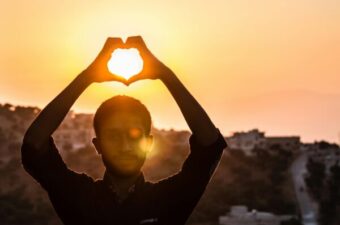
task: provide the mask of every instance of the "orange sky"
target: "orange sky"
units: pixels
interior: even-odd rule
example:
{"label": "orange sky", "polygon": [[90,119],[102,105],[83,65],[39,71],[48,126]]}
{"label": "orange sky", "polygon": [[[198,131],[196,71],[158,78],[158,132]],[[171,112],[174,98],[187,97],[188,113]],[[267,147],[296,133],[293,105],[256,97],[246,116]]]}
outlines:
{"label": "orange sky", "polygon": [[[0,91],[0,103],[9,102],[16,104],[44,106],[93,60],[102,46],[107,36],[117,36],[142,35],[150,48],[161,60],[175,71],[178,76],[204,107],[215,123],[226,136],[233,131],[247,130],[255,127],[265,131],[269,135],[301,135],[304,142],[323,139],[338,142],[340,134],[340,62],[340,2],[336,0],[295,0],[277,1],[251,0],[174,1],[83,1],[25,1],[7,0],[0,3]],[[160,81],[141,81],[127,88],[120,84],[109,83],[92,85],[80,98],[73,107],[77,111],[93,112],[101,102],[113,95],[120,94],[131,95],[142,100],[148,107],[152,113],[155,126],[161,128],[188,129],[173,99]]]}

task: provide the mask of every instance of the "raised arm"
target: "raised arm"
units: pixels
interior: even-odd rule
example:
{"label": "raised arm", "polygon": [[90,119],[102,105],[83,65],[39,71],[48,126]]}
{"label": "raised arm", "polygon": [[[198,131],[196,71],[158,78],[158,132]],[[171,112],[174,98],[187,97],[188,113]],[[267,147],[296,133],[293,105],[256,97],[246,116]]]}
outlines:
{"label": "raised arm", "polygon": [[218,137],[218,132],[214,125],[207,114],[201,106],[181,82],[171,69],[166,66],[155,57],[148,49],[140,36],[128,37],[126,45],[130,47],[135,47],[139,49],[144,61],[144,67],[142,73],[139,74],[129,79],[127,83],[131,83],[137,80],[144,79],[160,79],[166,86],[174,98],[180,109],[190,129],[197,139],[197,142],[207,146],[215,142]]}
{"label": "raised arm", "polygon": [[120,38],[108,38],[102,50],[88,68],[81,73],[58,95],[43,109],[27,130],[24,137],[24,142],[28,143],[36,149],[43,151],[42,146],[48,142],[49,138],[61,123],[72,106],[77,99],[88,86],[94,82],[115,81],[126,82],[123,78],[110,74],[107,68],[106,64],[110,57],[113,50],[118,47],[122,46],[123,42]]}

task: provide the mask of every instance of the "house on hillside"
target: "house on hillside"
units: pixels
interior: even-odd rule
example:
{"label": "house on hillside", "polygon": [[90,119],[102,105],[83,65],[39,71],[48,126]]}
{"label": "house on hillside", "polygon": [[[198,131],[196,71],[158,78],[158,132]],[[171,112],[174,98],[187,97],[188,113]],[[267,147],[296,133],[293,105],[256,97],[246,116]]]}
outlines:
{"label": "house on hillside", "polygon": [[279,136],[275,137],[271,136],[265,136],[265,132],[261,132],[257,129],[254,129],[247,132],[236,132],[231,136],[226,138],[227,143],[229,148],[234,149],[239,149],[244,151],[246,155],[252,155],[252,150],[256,148],[269,149],[277,147],[284,150],[290,151],[294,153],[300,150],[301,141],[299,136]]}
{"label": "house on hillside", "polygon": [[298,136],[289,136],[279,137],[275,137],[271,136],[273,137],[265,137],[258,145],[258,147],[263,148],[269,149],[274,147],[278,147],[284,150],[295,152],[299,151],[301,142],[300,141],[300,137]]}
{"label": "house on hillside", "polygon": [[261,142],[262,142],[265,137],[265,133],[261,132],[257,129],[254,129],[247,132],[235,132],[231,137],[227,137],[226,140],[230,149],[239,149],[244,151],[246,155],[250,155],[252,154],[252,150]]}

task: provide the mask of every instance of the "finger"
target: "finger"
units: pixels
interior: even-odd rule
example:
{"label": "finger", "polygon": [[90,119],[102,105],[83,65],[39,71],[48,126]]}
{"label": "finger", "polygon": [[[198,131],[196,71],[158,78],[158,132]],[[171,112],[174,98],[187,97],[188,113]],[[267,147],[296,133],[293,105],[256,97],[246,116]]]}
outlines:
{"label": "finger", "polygon": [[110,37],[109,36],[108,41],[111,47],[112,46],[123,46],[124,44],[123,40],[121,38],[115,37]]}
{"label": "finger", "polygon": [[117,48],[124,45],[124,44],[121,38],[116,38],[108,37],[106,41],[102,50],[103,54],[111,54],[113,50],[114,51]]}
{"label": "finger", "polygon": [[113,78],[116,80],[120,81],[124,81],[125,79],[125,81],[127,80],[123,77],[115,74],[112,74]]}
{"label": "finger", "polygon": [[147,47],[142,37],[140,36],[131,36],[133,37],[128,37],[125,45],[127,49],[128,48],[134,48],[138,49],[139,53],[143,59],[145,59],[149,57],[152,53],[150,51]]}
{"label": "finger", "polygon": [[123,48],[124,44],[123,40],[120,38],[108,38],[107,41],[108,46],[107,47],[107,51],[111,53],[116,49],[119,48]]}
{"label": "finger", "polygon": [[127,84],[127,80],[124,78],[120,76],[116,75],[111,75],[112,77],[111,81],[116,81],[124,83],[126,86]]}
{"label": "finger", "polygon": [[145,43],[142,37],[140,36],[131,36],[127,38],[125,45],[127,47],[134,47],[138,48],[143,49],[147,48]]}
{"label": "finger", "polygon": [[116,38],[108,37],[106,41],[103,48],[100,53],[99,56],[104,60],[109,60],[111,57],[112,52],[117,48],[124,45],[124,44],[121,38]]}
{"label": "finger", "polygon": [[132,83],[141,79],[140,75],[136,75],[132,77],[127,80],[128,85]]}
{"label": "finger", "polygon": [[123,44],[123,42],[121,38],[113,37],[108,37],[105,42],[103,49],[107,49],[111,47],[110,46],[118,44],[121,44],[119,43]]}

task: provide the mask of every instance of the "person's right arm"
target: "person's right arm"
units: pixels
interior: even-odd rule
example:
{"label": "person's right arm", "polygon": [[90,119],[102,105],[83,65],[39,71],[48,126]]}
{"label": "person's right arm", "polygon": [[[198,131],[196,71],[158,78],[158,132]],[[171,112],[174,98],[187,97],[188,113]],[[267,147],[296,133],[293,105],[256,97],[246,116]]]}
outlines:
{"label": "person's right arm", "polygon": [[30,126],[26,132],[23,141],[24,143],[28,144],[38,151],[44,151],[44,145],[48,143],[50,137],[59,126],[74,103],[84,90],[94,82],[115,81],[125,82],[124,79],[114,75],[109,72],[106,65],[110,57],[113,50],[123,44],[122,40],[119,38],[108,38],[102,50],[90,66],[76,77],[68,86],[45,107],[40,113]]}

